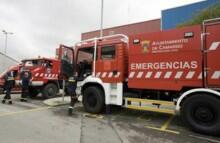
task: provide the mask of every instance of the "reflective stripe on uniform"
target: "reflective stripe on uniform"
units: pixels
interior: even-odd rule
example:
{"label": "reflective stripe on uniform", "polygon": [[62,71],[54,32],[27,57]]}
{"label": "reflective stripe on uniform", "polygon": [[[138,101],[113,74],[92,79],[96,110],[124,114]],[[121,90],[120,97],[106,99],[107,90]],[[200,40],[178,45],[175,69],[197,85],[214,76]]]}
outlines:
{"label": "reflective stripe on uniform", "polygon": [[12,77],[8,77],[7,81],[8,80],[9,81],[10,80],[14,80],[14,78]]}

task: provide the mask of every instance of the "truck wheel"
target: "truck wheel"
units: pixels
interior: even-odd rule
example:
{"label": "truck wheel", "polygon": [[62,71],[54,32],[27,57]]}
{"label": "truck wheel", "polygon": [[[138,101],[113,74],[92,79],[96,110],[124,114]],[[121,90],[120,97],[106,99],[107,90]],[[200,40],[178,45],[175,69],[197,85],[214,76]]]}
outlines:
{"label": "truck wheel", "polygon": [[220,105],[220,100],[211,95],[207,94],[197,94],[199,95],[194,95],[185,100],[181,108],[181,115],[186,124],[193,130],[197,132],[214,135],[220,134],[220,109],[219,111]]}
{"label": "truck wheel", "polygon": [[39,93],[40,92],[36,89],[31,87],[29,89],[30,98],[35,98]]}
{"label": "truck wheel", "polygon": [[43,98],[47,99],[47,98],[51,97],[56,96],[57,92],[58,94],[58,89],[56,85],[52,83],[50,83],[46,85],[43,89],[42,94]]}
{"label": "truck wheel", "polygon": [[83,93],[83,102],[84,108],[87,112],[96,114],[101,112],[103,110],[104,106],[104,96],[103,92],[100,88],[93,86],[86,88],[84,92]]}

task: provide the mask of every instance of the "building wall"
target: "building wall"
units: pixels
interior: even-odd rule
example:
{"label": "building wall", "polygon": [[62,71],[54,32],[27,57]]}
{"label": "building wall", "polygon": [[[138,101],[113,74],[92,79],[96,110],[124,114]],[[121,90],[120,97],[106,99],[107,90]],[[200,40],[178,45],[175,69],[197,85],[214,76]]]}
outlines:
{"label": "building wall", "polygon": [[[138,23],[131,24],[120,26],[109,28],[103,30],[103,34],[104,36],[108,35],[117,34],[123,34],[127,35],[138,34],[149,32],[148,33],[152,32],[156,32],[161,30],[161,23],[160,19],[155,19],[157,20],[146,21]],[[97,37],[99,37],[100,33],[100,32],[98,29],[97,31],[93,31],[84,33],[81,34],[81,39],[83,40],[92,38]]]}
{"label": "building wall", "polygon": [[196,3],[183,6],[169,9],[165,10],[162,11],[162,29],[165,30],[169,29],[176,28],[177,25],[182,23],[186,22],[203,10],[208,7],[215,4],[220,2],[219,0],[207,0],[205,1],[204,1]]}
{"label": "building wall", "polygon": [[6,70],[10,67],[19,63],[18,61],[8,56],[7,56],[0,52],[0,74]]}

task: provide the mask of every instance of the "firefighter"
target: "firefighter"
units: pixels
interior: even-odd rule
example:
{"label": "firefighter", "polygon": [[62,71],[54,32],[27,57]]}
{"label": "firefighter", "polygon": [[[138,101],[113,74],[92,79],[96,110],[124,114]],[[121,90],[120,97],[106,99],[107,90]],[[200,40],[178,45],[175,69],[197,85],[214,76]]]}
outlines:
{"label": "firefighter", "polygon": [[21,73],[21,77],[22,83],[21,82],[22,90],[21,97],[20,101],[23,102],[27,102],[27,98],[29,95],[29,88],[31,75],[28,71],[24,71]]}
{"label": "firefighter", "polygon": [[14,75],[13,71],[11,71],[7,73],[6,74],[4,78],[5,80],[4,91],[5,89],[6,93],[3,100],[2,101],[3,105],[8,99],[8,104],[12,104],[11,95],[11,91],[14,86],[15,86],[15,82]]}
{"label": "firefighter", "polygon": [[82,80],[86,77],[84,75],[87,73],[90,68],[90,65],[88,61],[84,60],[82,61],[78,64],[79,74],[79,80]]}
{"label": "firefighter", "polygon": [[76,102],[77,102],[77,97],[75,89],[76,91],[77,81],[76,77],[69,77],[68,82],[67,88],[68,92],[69,96],[70,94],[70,101],[71,99],[70,104],[68,111],[69,115],[72,115],[73,108]]}

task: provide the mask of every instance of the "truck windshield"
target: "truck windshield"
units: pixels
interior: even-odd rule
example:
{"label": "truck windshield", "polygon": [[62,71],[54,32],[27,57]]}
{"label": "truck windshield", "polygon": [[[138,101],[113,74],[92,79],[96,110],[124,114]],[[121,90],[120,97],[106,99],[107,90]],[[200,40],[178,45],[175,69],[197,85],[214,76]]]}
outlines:
{"label": "truck windshield", "polygon": [[93,57],[94,49],[93,47],[89,47],[87,48],[83,48],[78,50],[77,64],[81,63],[79,62],[88,61],[86,62],[91,63],[93,61]]}
{"label": "truck windshield", "polygon": [[92,63],[93,59],[94,49],[93,47],[89,47],[87,48],[82,48],[78,50],[77,59],[77,67],[78,75],[80,79],[82,78],[83,80],[84,76],[85,75],[90,75],[92,70]]}
{"label": "truck windshield", "polygon": [[23,61],[23,65],[26,67],[33,67],[38,66],[42,66],[44,62],[42,61],[44,60],[25,60],[27,61]]}

